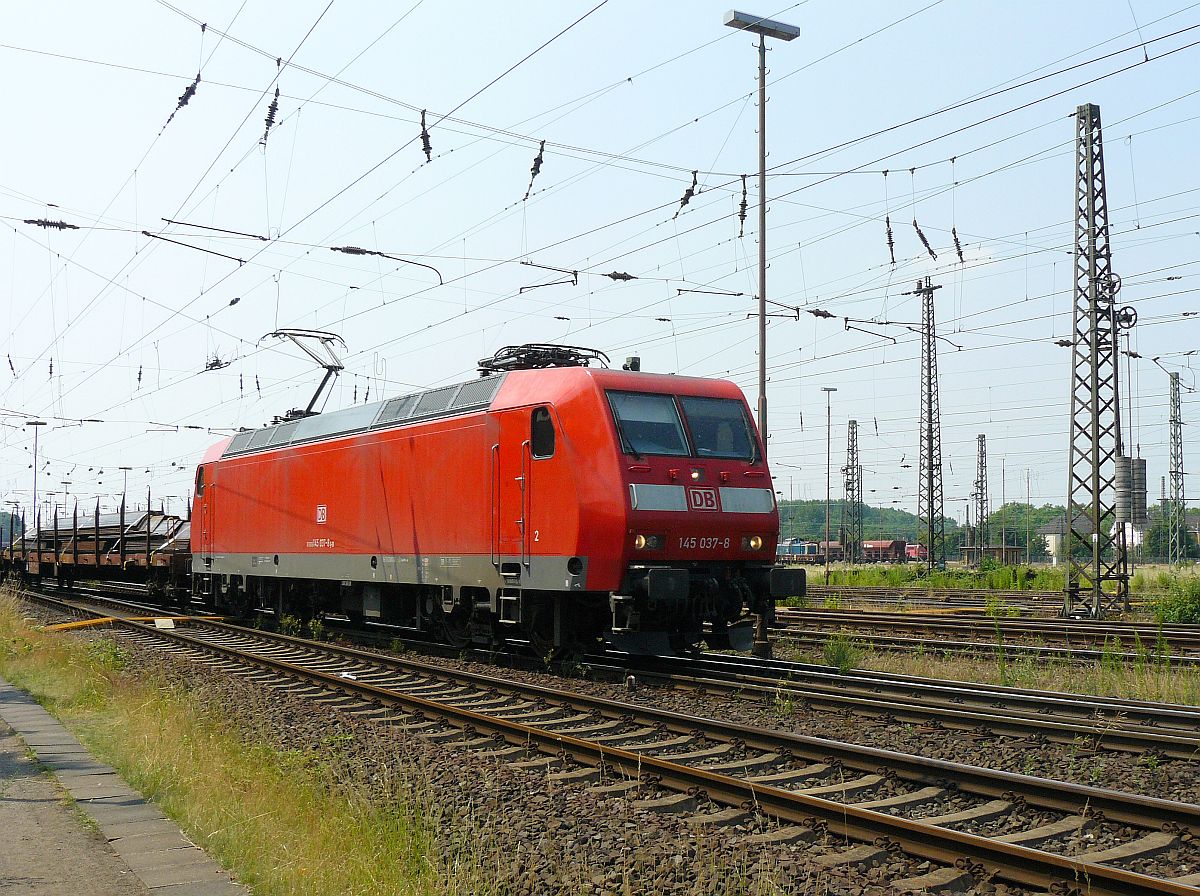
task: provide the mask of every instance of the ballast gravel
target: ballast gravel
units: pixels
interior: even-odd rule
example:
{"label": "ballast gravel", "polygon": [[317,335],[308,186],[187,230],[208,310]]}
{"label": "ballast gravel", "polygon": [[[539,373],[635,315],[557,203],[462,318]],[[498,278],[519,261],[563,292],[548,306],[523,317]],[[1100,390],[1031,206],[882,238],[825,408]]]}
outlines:
{"label": "ballast gravel", "polygon": [[589,680],[585,666],[577,677],[567,679],[545,673],[503,669],[467,661],[421,658],[425,661],[479,674],[499,676],[552,688],[560,688],[685,714],[718,718],[734,723],[869,746],[914,755],[1185,802],[1200,803],[1200,750],[1196,762],[1107,750],[1095,751],[1087,744],[1057,744],[1037,736],[1019,737],[947,728],[938,724],[920,725],[810,706],[797,699],[756,700],[748,696],[705,693],[635,680],[634,685]]}
{"label": "ballast gravel", "polygon": [[[344,786],[380,800],[409,800],[437,832],[436,854],[429,861],[449,882],[452,868],[470,868],[485,892],[523,896],[550,894],[621,896],[633,894],[800,894],[816,896],[898,896],[902,891],[894,883],[932,871],[937,867],[883,847],[869,862],[823,865],[817,861],[856,847],[820,831],[811,843],[765,846],[748,844],[745,838],[768,829],[760,818],[720,828],[698,827],[689,813],[671,814],[636,808],[632,802],[654,792],[617,796],[594,793],[588,784],[555,782],[544,769],[519,768],[481,752],[431,740],[214,671],[210,667],[129,643],[129,673],[185,690],[202,704],[218,711],[251,740],[316,755]],[[973,888],[955,892],[985,896],[1013,896],[1027,891],[979,879]],[[531,675],[544,683],[564,684],[562,679]],[[470,664],[474,670],[497,675],[498,669]]]}

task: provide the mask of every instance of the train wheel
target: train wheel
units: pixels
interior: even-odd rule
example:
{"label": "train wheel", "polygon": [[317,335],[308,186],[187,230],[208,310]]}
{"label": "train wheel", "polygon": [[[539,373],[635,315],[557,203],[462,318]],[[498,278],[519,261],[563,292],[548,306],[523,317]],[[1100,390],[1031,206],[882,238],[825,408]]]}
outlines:
{"label": "train wheel", "polygon": [[528,641],[530,649],[535,655],[547,663],[560,661],[572,652],[566,645],[570,640],[568,631],[560,631],[561,643],[556,643],[554,620],[554,606],[552,598],[547,601],[537,600],[530,600],[523,610],[526,616],[520,628],[522,633]]}

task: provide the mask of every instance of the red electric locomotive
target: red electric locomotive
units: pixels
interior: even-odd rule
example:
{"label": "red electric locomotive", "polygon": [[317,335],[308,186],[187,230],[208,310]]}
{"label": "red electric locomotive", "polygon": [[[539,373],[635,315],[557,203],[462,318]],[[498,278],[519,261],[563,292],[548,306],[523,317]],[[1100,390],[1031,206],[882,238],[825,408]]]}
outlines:
{"label": "red electric locomotive", "polygon": [[600,353],[555,346],[527,346],[503,351],[482,363],[483,378],[244,432],[211,448],[197,470],[192,531],[194,592],[230,609],[303,614],[334,613],[429,633],[455,644],[525,642],[540,650],[664,633],[677,642],[724,643],[727,626],[748,611],[769,613],[774,599],[804,592],[803,571],[774,566],[779,518],[762,446],[740,389],[725,381],[589,367]]}

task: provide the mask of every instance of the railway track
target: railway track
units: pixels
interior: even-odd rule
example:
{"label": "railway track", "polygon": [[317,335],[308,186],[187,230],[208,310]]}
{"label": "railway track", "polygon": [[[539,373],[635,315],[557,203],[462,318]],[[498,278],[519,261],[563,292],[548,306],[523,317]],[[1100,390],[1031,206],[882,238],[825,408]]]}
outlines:
{"label": "railway track", "polygon": [[[913,858],[911,886],[966,882],[986,876],[1041,890],[1085,880],[1094,894],[1191,893],[1200,877],[1154,863],[1156,856],[1193,848],[1183,842],[1200,829],[1200,806],[988,770],[815,738],[774,732],[399,659],[213,623],[163,631],[140,623],[120,622],[138,642],[160,649],[167,647],[214,668],[461,748],[482,750],[505,762],[543,768],[554,781],[587,785],[630,798],[639,809],[692,813],[694,824],[714,826],[758,819],[762,844],[807,841],[820,864],[848,864],[896,849]],[[935,862],[937,870],[919,869],[918,862]],[[842,846],[835,838],[846,838],[860,845]]]}
{"label": "railway track", "polygon": [[[1200,759],[1200,709],[1191,706],[1044,691],[868,671],[841,674],[825,666],[724,654],[693,656],[643,656],[611,653],[586,657],[581,662],[591,675],[606,675],[621,681],[630,673],[674,687],[749,696],[766,703],[795,701],[812,708],[853,713],[887,721],[939,726],[971,733],[1041,738],[1048,742],[1082,746],[1089,752],[1113,750],[1185,760]],[[87,612],[102,612],[105,607],[139,614],[150,607],[100,593],[90,596],[87,604],[50,598],[53,603]]]}
{"label": "railway track", "polygon": [[[1056,616],[1063,607],[1063,593],[1059,591],[924,588],[912,586],[870,586],[824,585],[810,581],[806,588],[809,602],[820,603],[833,599],[848,607],[890,605],[933,608],[982,610],[990,604],[998,604],[1016,609],[1025,614],[1044,616]],[[1135,606],[1145,598],[1141,594],[1130,599]]]}
{"label": "railway track", "polygon": [[[866,671],[842,675],[825,666],[720,654],[680,657],[657,657],[606,654],[583,658],[583,663],[593,675],[606,673],[620,680],[630,672],[677,687],[752,696],[764,701],[797,700],[816,708],[845,711],[887,720],[943,725],[948,728],[1005,735],[1042,737],[1051,742],[1086,746],[1089,751],[1112,750],[1155,754],[1167,758],[1193,760],[1200,751],[1200,709],[1189,706],[1042,691]],[[136,612],[148,609],[145,605],[97,593],[88,599],[98,606]]]}
{"label": "railway track", "polygon": [[1083,748],[1090,753],[1110,750],[1146,754],[1189,761],[1200,760],[1200,707],[1012,688],[875,672],[838,673],[828,667],[730,655],[716,654],[690,657],[595,656],[584,661],[591,670],[635,675],[676,688],[732,694],[770,704],[797,703],[806,708],[846,712],[895,723],[909,723],[962,732],[972,735],[1032,737]]}
{"label": "railway track", "polygon": [[1122,662],[1185,665],[1200,664],[1200,627],[1185,625],[1156,625],[1115,621],[1097,622],[1063,619],[1013,618],[958,615],[951,617],[925,614],[854,611],[803,610],[782,607],[777,610],[777,638],[803,646],[823,645],[830,632],[839,631],[862,636],[874,646],[898,650],[946,650],[975,652],[994,655],[1000,647],[1010,656],[1052,657],[1077,662],[1094,662],[1108,657]]}

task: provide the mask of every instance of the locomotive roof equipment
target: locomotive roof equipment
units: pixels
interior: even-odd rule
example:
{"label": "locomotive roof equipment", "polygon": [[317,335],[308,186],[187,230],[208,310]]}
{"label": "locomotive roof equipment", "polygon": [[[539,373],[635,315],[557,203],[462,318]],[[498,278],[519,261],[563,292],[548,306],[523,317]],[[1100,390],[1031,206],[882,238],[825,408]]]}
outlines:
{"label": "locomotive roof equipment", "polygon": [[589,367],[592,361],[598,361],[602,367],[608,367],[609,357],[602,352],[590,348],[552,344],[525,344],[517,346],[508,346],[499,350],[490,358],[481,359],[477,364],[482,375],[511,370],[525,370],[561,367]]}

